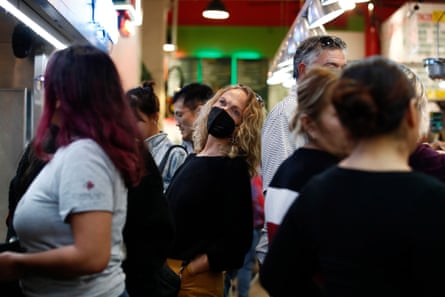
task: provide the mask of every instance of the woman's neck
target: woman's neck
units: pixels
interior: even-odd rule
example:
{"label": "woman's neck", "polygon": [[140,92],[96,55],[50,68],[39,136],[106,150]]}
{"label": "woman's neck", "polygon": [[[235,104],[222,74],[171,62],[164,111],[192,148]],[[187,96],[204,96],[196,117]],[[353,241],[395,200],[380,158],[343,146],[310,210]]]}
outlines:
{"label": "woman's neck", "polygon": [[352,151],[350,155],[338,164],[341,167],[375,171],[410,171],[411,169],[408,164],[408,158],[410,153],[408,148],[406,142],[388,137],[381,137],[359,141]]}
{"label": "woman's neck", "polygon": [[223,156],[223,152],[228,145],[229,143],[229,139],[225,138],[224,139],[220,138],[216,138],[211,135],[208,135],[207,141],[202,151],[197,154],[199,156]]}

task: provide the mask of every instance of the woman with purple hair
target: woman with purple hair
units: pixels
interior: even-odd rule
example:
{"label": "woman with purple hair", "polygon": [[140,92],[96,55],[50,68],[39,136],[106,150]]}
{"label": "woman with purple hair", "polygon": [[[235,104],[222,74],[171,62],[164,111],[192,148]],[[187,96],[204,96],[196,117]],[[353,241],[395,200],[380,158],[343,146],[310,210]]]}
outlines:
{"label": "woman with purple hair", "polygon": [[[34,148],[39,157],[49,161],[31,184],[17,206],[12,223],[26,252],[21,254],[10,252],[0,253],[0,280],[19,279],[25,296],[101,296],[113,297],[128,296],[125,289],[125,276],[121,267],[122,230],[124,226],[127,207],[127,188],[138,183],[144,171],[141,150],[143,144],[137,132],[136,123],[126,100],[117,69],[107,54],[89,45],[75,45],[54,53],[49,60],[44,78],[44,107],[34,142]],[[52,124],[59,128],[54,140],[57,150],[52,154],[46,153],[44,149]]]}

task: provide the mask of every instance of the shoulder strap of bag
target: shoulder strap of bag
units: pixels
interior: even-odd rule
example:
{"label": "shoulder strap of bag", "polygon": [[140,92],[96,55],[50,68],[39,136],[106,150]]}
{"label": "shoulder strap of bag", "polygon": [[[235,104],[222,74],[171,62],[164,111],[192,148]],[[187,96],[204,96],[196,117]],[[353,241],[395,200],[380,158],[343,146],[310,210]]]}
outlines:
{"label": "shoulder strap of bag", "polygon": [[180,148],[187,152],[185,148],[181,145],[179,145],[175,144],[175,145],[170,146],[163,157],[159,166],[159,171],[160,171],[162,175],[162,171],[163,172],[166,165],[166,163],[170,154],[172,150],[176,148]]}

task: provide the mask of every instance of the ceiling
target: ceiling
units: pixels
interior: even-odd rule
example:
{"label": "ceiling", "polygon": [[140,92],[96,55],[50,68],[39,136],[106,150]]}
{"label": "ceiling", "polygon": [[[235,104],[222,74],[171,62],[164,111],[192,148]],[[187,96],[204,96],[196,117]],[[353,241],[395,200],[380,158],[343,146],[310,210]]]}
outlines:
{"label": "ceiling", "polygon": [[[181,26],[287,26],[291,26],[304,2],[304,0],[222,0],[230,14],[230,18],[226,20],[210,20],[202,18],[201,13],[211,0],[178,0],[178,25]],[[374,0],[375,6],[375,17],[378,22],[382,22],[387,19],[390,15],[405,3],[412,3],[412,5],[426,3],[444,3],[444,0],[413,1],[391,0]],[[340,26],[346,22],[348,14],[355,14],[365,13],[367,9],[367,3],[359,3],[354,11],[351,11],[341,16],[330,24],[324,25],[329,29],[329,25]]]}

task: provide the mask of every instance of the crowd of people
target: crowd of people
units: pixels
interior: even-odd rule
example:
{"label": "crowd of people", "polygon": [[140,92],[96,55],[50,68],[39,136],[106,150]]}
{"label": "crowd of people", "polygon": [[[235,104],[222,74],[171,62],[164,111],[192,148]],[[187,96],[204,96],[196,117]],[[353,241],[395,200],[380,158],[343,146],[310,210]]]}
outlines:
{"label": "crowd of people", "polygon": [[63,296],[116,297],[159,296],[159,275],[166,269],[180,276],[179,297],[228,296],[233,278],[238,277],[238,297],[247,297],[255,263],[259,264],[259,278],[262,286],[273,297],[310,296],[440,296],[443,276],[445,240],[439,234],[445,226],[445,156],[424,141],[429,125],[426,92],[418,76],[407,67],[381,56],[368,57],[347,64],[345,42],[338,37],[325,35],[308,38],[298,45],[294,58],[295,88],[267,114],[263,99],[249,86],[237,84],[215,89],[197,82],[183,86],[173,97],[175,119],[184,141],[174,145],[162,130],[159,99],[153,89],[152,81],[124,92],[116,66],[108,55],[91,45],[74,45],[52,53],[45,71],[43,112],[34,138],[26,148],[9,188],[8,241],[18,241],[21,250],[0,252],[0,290],[11,296]]}

